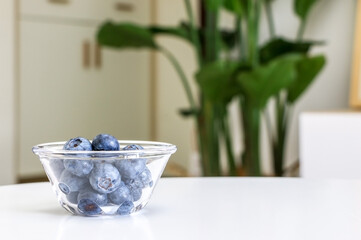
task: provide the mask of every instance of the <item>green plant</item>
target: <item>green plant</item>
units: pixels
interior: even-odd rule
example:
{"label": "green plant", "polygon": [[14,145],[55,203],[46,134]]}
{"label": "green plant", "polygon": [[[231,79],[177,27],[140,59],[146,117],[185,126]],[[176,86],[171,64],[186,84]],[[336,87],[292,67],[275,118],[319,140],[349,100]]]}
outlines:
{"label": "green plant", "polygon": [[[188,21],[174,27],[158,26],[142,26],[132,23],[118,23],[106,22],[100,28],[96,39],[101,45],[120,49],[127,48],[147,48],[159,51],[167,57],[174,67],[180,78],[189,103],[189,108],[181,111],[182,115],[193,118],[198,131],[198,146],[201,157],[203,174],[208,176],[227,175],[243,175],[262,176],[259,144],[261,116],[265,115],[266,120],[271,139],[273,158],[273,164],[275,175],[282,176],[284,169],[284,151],[288,127],[293,105],[311,84],[326,62],[323,55],[311,56],[309,49],[320,42],[302,40],[308,14],[317,0],[294,0],[294,10],[300,21],[299,31],[295,40],[284,39],[276,35],[271,6],[273,0],[202,0],[203,20],[201,24],[196,24],[189,0],[184,0]],[[196,99],[189,86],[189,82],[180,64],[170,51],[159,45],[155,40],[156,35],[171,35],[189,42],[195,51],[199,69],[195,76],[199,92]],[[231,132],[228,119],[228,106],[234,100],[238,100],[242,117],[241,123],[244,137],[244,151],[239,162],[233,151]],[[262,5],[265,7],[270,33],[270,39],[266,44],[260,45],[258,39],[259,19]],[[226,9],[234,15],[235,22],[233,31],[220,29],[219,24],[220,9]],[[220,168],[220,145],[226,146],[228,165],[228,170]],[[275,98],[275,126],[272,125],[267,104],[271,98]],[[232,58],[230,52],[237,52],[238,58]]]}

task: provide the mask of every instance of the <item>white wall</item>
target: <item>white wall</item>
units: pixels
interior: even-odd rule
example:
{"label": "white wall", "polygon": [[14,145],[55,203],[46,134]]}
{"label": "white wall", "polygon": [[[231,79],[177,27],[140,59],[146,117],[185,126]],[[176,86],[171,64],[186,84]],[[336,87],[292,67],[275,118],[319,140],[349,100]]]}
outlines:
{"label": "white wall", "polygon": [[[290,131],[288,148],[286,153],[287,165],[298,159],[298,114],[303,111],[341,109],[348,108],[348,101],[354,25],[354,18],[356,6],[356,0],[321,0],[310,14],[305,34],[305,39],[324,40],[326,45],[314,48],[314,52],[324,53],[327,58],[327,64],[317,80],[298,102],[295,107],[294,114]],[[191,166],[190,172],[198,172],[193,168],[196,164],[190,161],[194,135],[191,121],[182,119],[176,112],[181,107],[188,106],[178,78],[169,64],[165,59],[159,56],[158,69],[158,87],[159,91],[158,104],[159,128],[158,139],[172,142],[178,145],[179,149],[173,160],[184,166]],[[275,0],[273,7],[277,34],[291,38],[295,36],[299,22],[293,12],[291,0]],[[168,25],[177,24],[180,20],[186,18],[182,1],[174,1],[158,0],[158,23]],[[175,53],[186,69],[189,78],[196,69],[192,49],[186,44],[172,39],[161,41]],[[267,136],[263,133],[262,146],[263,165],[266,173],[271,173],[269,157],[269,150],[267,144]],[[269,36],[265,19],[262,19],[261,37],[263,43]],[[232,19],[226,16],[221,24],[227,26],[233,25]],[[235,112],[237,109],[234,105],[232,123],[236,129],[238,122]],[[236,150],[240,151],[240,137],[235,140]]]}
{"label": "white wall", "polygon": [[15,0],[2,0],[0,3],[0,76],[0,107],[1,111],[0,118],[0,151],[1,155],[0,160],[0,185],[14,183],[15,181],[15,159],[14,155],[15,133],[15,72],[14,68],[15,32]]}

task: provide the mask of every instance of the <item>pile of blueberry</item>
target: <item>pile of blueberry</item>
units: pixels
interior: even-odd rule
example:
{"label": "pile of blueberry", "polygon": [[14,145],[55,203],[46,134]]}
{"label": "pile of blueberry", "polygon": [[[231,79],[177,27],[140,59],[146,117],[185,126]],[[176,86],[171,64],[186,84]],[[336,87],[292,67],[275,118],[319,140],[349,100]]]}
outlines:
{"label": "pile of blueberry", "polygon": [[[143,189],[147,187],[152,187],[153,183],[151,173],[146,166],[146,159],[137,158],[135,159],[123,159],[112,162],[101,160],[97,161],[73,159],[65,159],[62,161],[56,160],[50,161],[50,166],[59,180],[58,187],[66,196],[71,203],[76,204],[79,211],[86,215],[99,215],[103,214],[102,206],[120,206],[117,210],[117,214],[124,215],[131,213],[135,202],[141,198]],[[99,134],[93,139],[92,143],[87,139],[80,137],[70,139],[63,147],[64,150],[80,151],[114,151],[121,150],[118,141],[114,136],[106,134]],[[140,146],[133,144],[125,146],[122,150],[139,150],[144,148]]]}

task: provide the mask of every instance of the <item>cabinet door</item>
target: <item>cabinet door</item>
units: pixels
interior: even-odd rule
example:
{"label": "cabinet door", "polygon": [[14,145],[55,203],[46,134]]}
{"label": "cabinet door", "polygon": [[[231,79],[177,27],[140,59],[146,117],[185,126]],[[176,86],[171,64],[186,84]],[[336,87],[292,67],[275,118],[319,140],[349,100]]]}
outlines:
{"label": "cabinet door", "polygon": [[[148,119],[149,115],[148,106],[148,86],[149,58],[146,52],[102,50],[101,67],[95,67],[95,26],[88,27],[56,23],[50,24],[38,22],[22,21],[20,25],[20,103],[20,155],[19,174],[23,177],[41,174],[43,172],[39,160],[31,152],[32,146],[40,143],[66,140],[73,137],[82,136],[91,139],[99,133],[109,133],[120,139],[148,139]],[[89,66],[84,68],[84,60],[89,59]]]}

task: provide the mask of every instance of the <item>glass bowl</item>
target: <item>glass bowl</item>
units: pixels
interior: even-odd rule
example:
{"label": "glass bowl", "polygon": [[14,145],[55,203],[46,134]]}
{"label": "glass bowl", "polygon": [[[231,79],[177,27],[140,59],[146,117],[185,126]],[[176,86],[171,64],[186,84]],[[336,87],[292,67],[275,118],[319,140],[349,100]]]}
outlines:
{"label": "glass bowl", "polygon": [[131,214],[140,210],[146,206],[159,179],[163,172],[169,158],[177,149],[175,145],[166,143],[145,141],[119,141],[120,149],[128,145],[135,144],[142,146],[145,149],[139,150],[101,151],[75,151],[63,150],[64,142],[45,143],[33,147],[33,152],[38,155],[54,191],[62,207],[74,215],[91,216],[118,215],[126,215]]}

